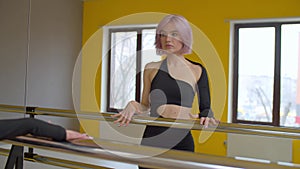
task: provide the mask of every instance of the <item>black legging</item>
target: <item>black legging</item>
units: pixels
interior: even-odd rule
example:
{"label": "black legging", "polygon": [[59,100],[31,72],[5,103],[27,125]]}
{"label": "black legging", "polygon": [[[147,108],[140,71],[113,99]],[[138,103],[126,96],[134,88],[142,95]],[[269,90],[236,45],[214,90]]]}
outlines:
{"label": "black legging", "polygon": [[[164,127],[150,126],[146,126],[141,144],[141,145],[150,146],[168,149],[181,150],[185,151],[194,152],[194,141],[192,136],[190,130]],[[140,167],[139,165],[139,169],[146,169],[148,168]]]}

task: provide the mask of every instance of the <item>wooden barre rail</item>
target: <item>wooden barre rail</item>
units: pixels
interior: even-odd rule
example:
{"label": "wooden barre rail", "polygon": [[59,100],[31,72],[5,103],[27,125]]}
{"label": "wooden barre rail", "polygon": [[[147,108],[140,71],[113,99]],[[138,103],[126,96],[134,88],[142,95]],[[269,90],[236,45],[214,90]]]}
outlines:
{"label": "wooden barre rail", "polygon": [[[129,144],[114,142],[98,139],[93,140],[95,146],[85,146],[64,142],[54,142],[54,141],[35,138],[25,136],[21,136],[13,140],[4,140],[5,142],[20,146],[25,146],[53,151],[57,151],[77,155],[83,155],[87,157],[99,158],[101,159],[140,165],[140,166],[154,168],[162,168],[185,169],[199,169],[206,168],[204,169],[220,168],[221,166],[225,166],[229,169],[245,168],[258,169],[264,168],[281,169],[292,169],[299,168],[299,165],[289,163],[289,165],[271,162],[267,163],[239,160],[229,157],[224,157],[211,155],[207,155],[182,151],[172,150],[165,151],[166,149]],[[82,140],[76,143],[84,143],[92,140]]]}
{"label": "wooden barre rail", "polygon": [[[231,123],[221,123],[215,127],[209,127],[205,129],[199,124],[199,120],[178,120],[162,118],[155,118],[147,116],[142,116],[134,116],[131,122],[133,124],[137,124],[148,125],[169,127],[190,129],[193,130],[200,130],[214,132],[214,131],[218,132],[233,133],[239,134],[258,135],[263,136],[276,137],[296,139],[300,139],[300,129],[292,127],[281,127],[258,125],[251,125]],[[76,112],[73,110],[51,109],[49,108],[27,108],[20,106],[0,105],[0,111],[2,111],[24,113],[32,115],[44,115],[64,117],[72,118],[85,119],[97,120],[102,121],[112,122],[116,119],[110,118],[113,113],[87,112]]]}

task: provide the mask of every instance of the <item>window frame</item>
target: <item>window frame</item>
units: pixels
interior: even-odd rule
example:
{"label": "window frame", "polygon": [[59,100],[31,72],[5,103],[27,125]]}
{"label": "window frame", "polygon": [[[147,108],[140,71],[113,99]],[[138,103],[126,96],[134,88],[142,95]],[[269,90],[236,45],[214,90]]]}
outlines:
{"label": "window frame", "polygon": [[110,112],[118,112],[121,110],[111,107],[110,106],[110,95],[111,91],[110,84],[111,78],[110,80],[111,70],[111,38],[113,33],[120,32],[129,32],[136,31],[137,33],[136,62],[136,84],[135,99],[136,101],[140,101],[141,97],[141,73],[142,67],[141,59],[142,41],[142,31],[146,29],[156,29],[157,25],[155,24],[143,24],[141,25],[131,25],[113,26],[109,26],[104,28],[104,30],[103,34],[108,36],[104,37],[104,44],[102,44],[106,47],[107,51],[107,53],[103,55],[107,57],[107,61],[103,62],[102,69],[102,75],[104,75],[104,80],[102,77],[102,82],[106,82],[101,84],[103,85],[101,86],[106,86],[101,88],[101,99],[102,97],[101,106],[101,111]]}
{"label": "window frame", "polygon": [[[281,32],[281,26],[285,24],[300,24],[300,18],[292,18],[287,19],[279,20],[252,21],[233,21],[231,24],[231,33],[232,53],[230,54],[232,57],[231,61],[232,66],[231,70],[232,74],[231,87],[232,85],[231,92],[231,99],[229,99],[229,111],[232,111],[231,118],[231,122],[235,123],[254,124],[267,125],[276,126],[280,126],[280,97],[281,93],[280,89],[281,85]],[[267,122],[244,120],[239,120],[237,116],[238,112],[237,110],[238,102],[238,83],[239,79],[238,73],[239,49],[239,28],[258,28],[260,27],[275,27],[275,43],[274,70],[273,97],[272,118],[272,122]]]}

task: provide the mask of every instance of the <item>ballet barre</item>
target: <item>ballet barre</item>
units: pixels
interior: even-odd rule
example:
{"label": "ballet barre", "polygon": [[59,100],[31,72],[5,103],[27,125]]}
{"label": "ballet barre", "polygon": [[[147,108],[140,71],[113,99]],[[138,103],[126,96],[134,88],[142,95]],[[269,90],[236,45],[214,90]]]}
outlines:
{"label": "ballet barre", "polygon": [[[149,151],[150,152],[156,151],[157,148],[141,146],[121,144],[119,145],[112,142],[106,142],[102,140],[96,139],[98,145],[104,145],[105,149],[74,145],[69,143],[51,142],[51,144],[42,145],[38,142],[29,142],[23,139],[18,138],[17,140],[5,140],[9,143],[13,145],[11,152],[15,152],[12,150],[17,148],[17,152],[24,151],[22,147],[27,146],[30,148],[39,148],[54,151],[60,150],[59,151],[75,154],[83,155],[89,157],[93,157],[115,161],[154,167],[157,168],[170,168],[174,161],[178,161],[180,163],[184,164],[184,168],[188,167],[207,168],[212,165],[219,166],[237,167],[246,168],[260,168],[293,168],[300,167],[293,164],[290,166],[283,165],[278,163],[267,163],[267,164],[255,162],[243,161],[227,157],[218,157],[209,155],[197,154],[185,152],[176,152],[176,150],[169,150],[170,154],[165,157],[165,154],[151,157],[152,161],[148,161],[143,158],[136,159],[127,157],[144,157],[148,154],[141,154],[141,152]],[[178,120],[162,118],[156,118],[140,115],[142,116],[134,116],[134,117],[131,123],[136,124],[159,126],[181,128],[196,130],[201,130],[211,132],[219,132],[245,134],[287,138],[300,139],[300,130],[296,128],[280,127],[253,125],[232,124],[226,123],[221,123],[217,126],[204,129],[202,124],[201,126],[198,120]],[[0,105],[0,111],[27,114],[33,117],[37,115],[54,116],[72,118],[97,120],[109,122],[113,122],[115,119],[110,116],[115,113],[83,112],[76,112],[73,110],[67,110],[18,106],[4,105]],[[108,152],[118,154],[118,157],[105,154]],[[174,162],[175,166],[171,167],[175,168],[181,165]],[[38,156],[32,156],[36,161]],[[120,156],[125,154],[126,154],[126,158]],[[180,155],[183,159],[178,158]],[[63,144],[63,146],[55,146]],[[193,157],[193,155],[197,155],[197,157]],[[171,155],[175,153],[177,155]],[[156,159],[162,157],[162,159]],[[190,157],[187,159],[184,157]]]}
{"label": "ballet barre", "polygon": [[155,168],[193,169],[200,169],[204,168],[206,169],[219,168],[221,167],[229,169],[245,168],[258,169],[264,168],[281,169],[294,169],[300,167],[295,165],[295,166],[276,163],[265,163],[249,161],[239,160],[229,157],[225,157],[210,155],[206,155],[198,153],[185,152],[185,151],[170,150],[166,151],[165,149],[143,146],[132,144],[116,142],[117,141],[112,142],[100,139],[88,140],[76,140],[72,142],[57,142],[29,136],[22,136],[12,139],[3,141],[13,145],[13,148],[19,148],[19,157],[23,146],[48,150],[49,151],[69,153],[75,155],[79,155],[113,161],[139,165],[144,167]]}
{"label": "ballet barre", "polygon": [[0,112],[6,112],[21,113],[25,113],[26,111],[26,107],[24,106],[8,105],[0,104]]}
{"label": "ballet barre", "polygon": [[[176,119],[158,118],[150,117],[146,115],[135,115],[130,123],[135,124],[147,125],[180,128],[194,130],[200,130],[212,132],[220,132],[240,134],[256,135],[274,137],[278,137],[296,139],[300,139],[300,132],[299,128],[287,127],[280,127],[260,125],[239,124],[233,123],[220,123],[219,125],[206,128],[203,128],[198,119],[192,120],[182,120]],[[32,112],[27,112],[28,114],[39,115],[46,115],[66,117],[82,119],[87,119],[111,122],[115,121],[115,119],[111,117],[114,113],[105,112],[101,113],[97,112],[77,112],[68,110],[64,110],[60,111],[57,109],[40,108],[36,108],[36,110]]]}
{"label": "ballet barre", "polygon": [[[198,119],[194,120],[183,120],[162,118],[158,118],[150,117],[146,115],[135,115],[130,123],[135,124],[147,125],[180,128],[194,130],[199,130],[211,132],[220,132],[240,134],[255,135],[272,137],[276,137],[296,139],[300,139],[300,129],[293,127],[280,127],[261,125],[238,124],[236,123],[223,123],[223,122],[216,126],[211,126],[207,128],[203,128],[203,125],[200,124]],[[59,109],[27,107],[18,106],[0,105],[0,111],[14,112],[25,113],[33,117],[36,115],[54,116],[71,118],[86,119],[102,121],[111,122],[117,120],[111,117],[114,113],[104,112],[77,112],[73,110],[65,110]]]}

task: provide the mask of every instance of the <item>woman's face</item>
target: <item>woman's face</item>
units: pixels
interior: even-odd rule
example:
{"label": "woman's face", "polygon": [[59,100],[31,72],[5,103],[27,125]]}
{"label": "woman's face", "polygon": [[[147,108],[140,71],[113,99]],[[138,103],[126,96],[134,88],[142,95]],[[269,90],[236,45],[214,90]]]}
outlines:
{"label": "woman's face", "polygon": [[169,22],[165,27],[164,26],[160,33],[160,40],[162,45],[162,49],[168,53],[179,55],[180,55],[179,51],[182,49],[183,45],[181,37],[179,33],[176,28],[175,24],[173,22]]}

